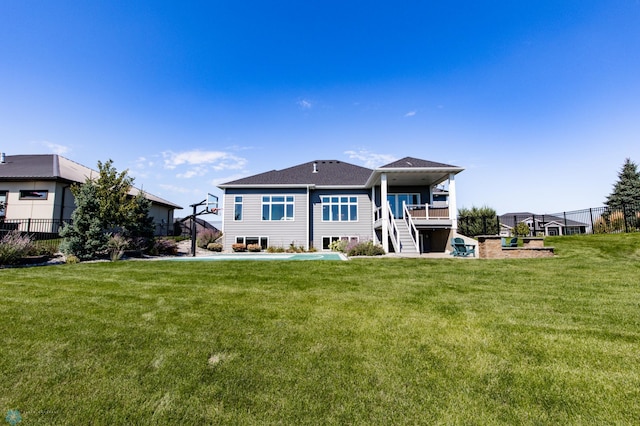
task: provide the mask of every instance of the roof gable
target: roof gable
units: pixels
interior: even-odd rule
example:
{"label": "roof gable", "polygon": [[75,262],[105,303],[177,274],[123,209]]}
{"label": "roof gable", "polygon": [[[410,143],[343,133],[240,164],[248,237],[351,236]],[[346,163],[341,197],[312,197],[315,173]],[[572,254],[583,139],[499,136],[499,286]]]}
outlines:
{"label": "roof gable", "polygon": [[445,168],[454,168],[458,166],[456,166],[420,159],[412,157],[405,157],[401,159],[380,167],[381,168]]}

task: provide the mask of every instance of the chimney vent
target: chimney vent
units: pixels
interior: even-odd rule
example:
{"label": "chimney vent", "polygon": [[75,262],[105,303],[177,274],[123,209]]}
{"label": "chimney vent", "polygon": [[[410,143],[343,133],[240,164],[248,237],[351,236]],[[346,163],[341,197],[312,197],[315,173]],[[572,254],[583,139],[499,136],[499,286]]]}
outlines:
{"label": "chimney vent", "polygon": [[314,162],[313,165],[313,173],[318,173],[317,166],[317,162]]}
{"label": "chimney vent", "polygon": [[5,162],[6,164],[6,155],[3,151],[1,154],[0,152],[0,163],[4,164]]}

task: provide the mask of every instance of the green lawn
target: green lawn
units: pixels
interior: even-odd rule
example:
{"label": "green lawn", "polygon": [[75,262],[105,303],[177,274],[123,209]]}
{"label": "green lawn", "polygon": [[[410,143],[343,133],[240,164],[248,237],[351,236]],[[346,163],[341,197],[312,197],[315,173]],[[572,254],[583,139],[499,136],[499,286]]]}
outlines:
{"label": "green lawn", "polygon": [[0,422],[9,410],[19,410],[24,424],[553,424],[630,424],[640,422],[640,234],[553,238],[546,241],[558,249],[555,259],[506,260],[416,259],[356,259],[348,262],[258,261],[204,262],[130,261],[0,270]]}

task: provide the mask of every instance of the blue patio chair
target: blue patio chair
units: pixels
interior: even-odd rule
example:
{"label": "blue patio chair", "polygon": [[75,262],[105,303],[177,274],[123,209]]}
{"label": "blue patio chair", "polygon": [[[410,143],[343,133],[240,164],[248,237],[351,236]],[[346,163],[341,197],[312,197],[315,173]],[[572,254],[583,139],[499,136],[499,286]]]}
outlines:
{"label": "blue patio chair", "polygon": [[508,240],[507,238],[503,238],[502,241],[502,247],[517,247],[518,243],[517,242],[517,237],[515,237]]}
{"label": "blue patio chair", "polygon": [[453,250],[451,254],[455,257],[466,257],[470,255],[475,256],[475,246],[473,245],[466,244],[462,238],[456,237],[452,239],[451,243]]}

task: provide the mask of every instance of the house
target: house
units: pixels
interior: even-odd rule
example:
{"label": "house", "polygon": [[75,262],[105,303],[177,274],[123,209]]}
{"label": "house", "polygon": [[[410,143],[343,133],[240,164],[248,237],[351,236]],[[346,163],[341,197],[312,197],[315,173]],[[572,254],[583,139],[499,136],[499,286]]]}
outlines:
{"label": "house", "polygon": [[196,217],[194,222],[193,216],[189,216],[184,218],[176,218],[174,224],[174,230],[173,235],[190,236],[192,235],[192,228],[195,221],[196,233],[197,234],[204,231],[211,231],[217,233],[221,232],[218,228],[211,223],[201,218]]}
{"label": "house", "polygon": [[[4,223],[5,227],[28,221],[30,225],[39,225],[38,232],[47,232],[56,233],[61,223],[70,219],[75,206],[74,197],[70,189],[72,184],[85,182],[87,178],[98,175],[98,172],[59,155],[54,154],[34,155],[10,155],[0,154],[0,218]],[[149,215],[154,218],[156,225],[156,233],[166,235],[173,230],[174,210],[182,207],[149,193],[144,194],[152,203]],[[141,191],[136,188],[131,188],[130,195],[135,196]]]}
{"label": "house", "polygon": [[531,236],[540,234],[547,236],[567,235],[578,234],[586,234],[588,225],[585,223],[553,215],[539,215],[529,212],[516,212],[514,213],[506,213],[499,216],[500,226],[500,235],[507,236],[512,234],[513,229],[517,223],[524,223],[529,227]]}
{"label": "house", "polygon": [[381,244],[386,252],[407,253],[444,252],[448,250],[450,238],[457,233],[455,175],[464,169],[460,167],[409,157],[375,169],[371,169],[336,160],[316,160],[280,170],[274,170],[218,185],[223,192],[222,226],[225,250],[235,243],[260,244],[263,248],[291,246],[328,250],[332,240],[346,240],[353,243],[371,241]]}

